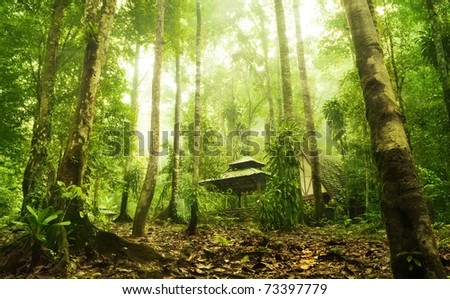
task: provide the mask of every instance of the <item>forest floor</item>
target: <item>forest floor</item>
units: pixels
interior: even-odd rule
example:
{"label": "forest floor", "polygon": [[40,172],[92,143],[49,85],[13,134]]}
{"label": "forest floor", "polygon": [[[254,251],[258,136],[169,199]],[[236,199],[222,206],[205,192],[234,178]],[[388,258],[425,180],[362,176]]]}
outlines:
{"label": "forest floor", "polygon": [[[358,225],[343,226],[331,225],[320,227],[302,227],[293,232],[262,232],[252,225],[200,225],[198,231],[198,235],[192,236],[185,235],[186,225],[154,224],[147,226],[147,235],[141,238],[130,238],[131,224],[117,224],[109,223],[106,228],[134,242],[145,242],[171,260],[162,264],[158,262],[142,264],[112,257],[101,256],[94,260],[89,260],[84,256],[76,256],[72,258],[74,266],[68,278],[241,278],[391,278],[388,247],[384,230],[366,230]],[[440,251],[445,266],[450,273],[450,227],[437,231]],[[42,265],[26,276],[10,276],[0,275],[7,278],[47,278],[51,277],[46,268]],[[7,228],[1,228],[1,235],[7,232]],[[2,243],[9,238],[1,237]]]}

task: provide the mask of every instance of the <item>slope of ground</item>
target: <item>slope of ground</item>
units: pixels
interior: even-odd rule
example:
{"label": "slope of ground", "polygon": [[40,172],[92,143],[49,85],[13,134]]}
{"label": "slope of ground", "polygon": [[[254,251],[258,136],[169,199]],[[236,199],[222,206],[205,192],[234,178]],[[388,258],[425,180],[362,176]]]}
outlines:
{"label": "slope of ground", "polygon": [[[94,260],[81,256],[73,257],[73,266],[68,277],[77,278],[390,278],[388,246],[384,232],[380,231],[366,232],[356,225],[343,228],[335,225],[314,228],[302,227],[294,232],[262,232],[255,227],[247,225],[201,225],[197,236],[187,236],[185,232],[186,226],[163,223],[159,225],[148,225],[148,232],[145,237],[131,240],[147,243],[171,260],[163,264],[155,263],[141,264],[119,259],[113,256],[98,256]],[[33,278],[52,277],[44,265],[35,269],[31,274],[14,276],[22,278]],[[130,235],[132,228],[128,225],[107,224],[109,229],[125,237]],[[441,241],[440,246],[444,263],[450,273],[450,244]],[[449,232],[439,233],[439,238],[444,240],[449,237]],[[2,233],[7,231],[2,228]]]}

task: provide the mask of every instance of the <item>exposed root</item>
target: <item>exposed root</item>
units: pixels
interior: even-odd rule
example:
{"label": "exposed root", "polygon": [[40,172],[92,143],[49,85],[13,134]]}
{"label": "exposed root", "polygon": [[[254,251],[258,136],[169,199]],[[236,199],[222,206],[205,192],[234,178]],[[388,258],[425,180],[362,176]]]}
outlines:
{"label": "exposed root", "polygon": [[21,275],[28,275],[36,266],[44,266],[52,275],[66,277],[71,271],[73,264],[70,260],[70,253],[83,254],[89,259],[93,260],[97,259],[101,256],[110,256],[119,259],[126,259],[131,261],[140,263],[155,262],[168,262],[169,259],[156,252],[153,248],[143,243],[137,243],[129,241],[113,233],[100,230],[87,220],[80,224],[74,225],[74,232],[68,237],[64,228],[60,231],[57,245],[58,251],[57,257],[51,254],[51,250],[47,249],[39,244],[35,244],[30,238],[21,237],[16,239],[12,243],[1,248],[0,257],[0,273],[4,274]]}
{"label": "exposed root", "polygon": [[129,223],[133,222],[133,220],[131,216],[127,214],[121,214],[113,221],[116,223]]}
{"label": "exposed root", "polygon": [[136,243],[128,241],[112,233],[103,231],[99,231],[96,237],[94,245],[97,252],[103,254],[115,254],[120,257],[127,258],[133,261],[140,262],[148,262],[155,261],[164,262],[169,260],[158,253],[151,247],[146,244],[142,243]]}

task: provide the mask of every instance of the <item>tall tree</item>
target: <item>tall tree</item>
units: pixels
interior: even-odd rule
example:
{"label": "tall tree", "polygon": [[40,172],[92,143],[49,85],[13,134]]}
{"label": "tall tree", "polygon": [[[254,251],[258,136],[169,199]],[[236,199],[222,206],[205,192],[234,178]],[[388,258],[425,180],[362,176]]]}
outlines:
{"label": "tall tree", "polygon": [[286,33],[286,24],[283,5],[282,0],[274,0],[275,6],[277,28],[279,45],[280,61],[281,75],[282,83],[283,99],[283,103],[284,117],[287,122],[293,120],[293,108],[292,91],[291,74],[290,67],[289,50],[288,41]]}
{"label": "tall tree", "polygon": [[[115,222],[131,222],[132,220],[131,216],[128,213],[128,205],[129,197],[131,186],[133,182],[136,178],[136,172],[133,168],[134,160],[133,156],[135,155],[134,146],[131,145],[128,151],[128,155],[125,162],[125,168],[123,180],[124,183],[122,193],[121,204],[119,216],[116,218]],[[131,100],[132,112],[131,120],[130,125],[130,130],[136,130],[139,111],[138,96],[139,98],[139,60],[140,56],[141,46],[140,37],[136,38],[134,56],[134,65],[132,87],[130,95]]]}
{"label": "tall tree", "polygon": [[312,181],[313,192],[315,201],[315,220],[319,221],[323,214],[324,208],[324,204],[322,195],[320,175],[320,164],[316,132],[314,122],[314,112],[311,97],[306,66],[304,48],[299,10],[299,0],[294,0],[293,5],[296,29],[297,47],[297,54],[300,82],[302,89],[302,93],[306,123],[307,138],[306,142],[309,158],[311,163]]}
{"label": "tall tree", "polygon": [[177,206],[179,190],[180,166],[180,141],[181,117],[182,117],[181,112],[181,68],[180,55],[176,53],[176,84],[177,86],[175,104],[175,113],[174,136],[173,155],[174,163],[172,173],[172,190],[171,197],[169,205],[169,216],[173,221],[177,221]]}
{"label": "tall tree", "polygon": [[164,32],[164,18],[166,5],[165,0],[158,0],[157,5],[157,21],[155,47],[155,58],[153,68],[152,93],[151,131],[150,157],[146,174],[136,209],[133,228],[133,235],[138,236],[143,236],[145,232],[145,224],[151,202],[154,195],[156,184],[156,178],[158,171],[159,152],[160,142],[160,116],[159,105],[160,107],[161,76],[162,64],[163,60],[164,44],[163,38]]}
{"label": "tall tree", "polygon": [[[257,12],[257,16],[259,20],[258,28],[264,57],[264,70],[266,85],[266,96],[269,106],[269,120],[265,127],[266,135],[267,136],[274,126],[275,122],[274,102],[272,92],[272,86],[270,70],[269,51],[269,44],[266,27],[265,20],[267,18],[261,6],[257,1],[253,1],[254,8]],[[266,138],[267,142],[270,138]]]}
{"label": "tall tree", "polygon": [[23,216],[27,211],[26,206],[30,205],[35,208],[39,208],[45,206],[48,193],[48,188],[51,183],[51,177],[52,167],[48,158],[48,149],[51,139],[51,113],[54,95],[54,89],[57,72],[57,59],[62,27],[64,12],[68,3],[66,0],[55,0],[53,6],[50,25],[48,33],[47,42],[44,58],[42,74],[40,81],[38,93],[38,107],[34,126],[31,149],[31,154],[26,168],[24,173],[23,184],[23,200],[21,212]]}
{"label": "tall tree", "polygon": [[188,231],[189,234],[196,234],[198,219],[198,202],[197,193],[200,165],[201,143],[201,62],[202,54],[201,50],[202,42],[202,22],[201,5],[200,0],[196,0],[196,17],[197,21],[196,42],[196,75],[195,101],[194,124],[194,136],[193,159],[193,169],[192,180],[193,190],[191,208],[191,216]]}
{"label": "tall tree", "polygon": [[[383,186],[383,193],[381,205],[389,241],[392,270],[395,278],[446,278],[446,272],[441,263],[425,201],[415,167],[389,76],[385,63],[377,31],[374,25],[367,0],[344,0],[344,5],[352,36],[356,54],[356,61],[362,86],[366,109],[367,118],[371,131],[371,136],[375,158]],[[416,257],[421,260],[421,266],[411,268],[409,256],[417,251],[421,253]]]}
{"label": "tall tree", "polygon": [[[85,31],[86,41],[84,58],[78,97],[77,106],[66,148],[60,163],[57,174],[57,181],[63,183],[67,186],[74,185],[82,188],[86,169],[87,150],[95,113],[97,93],[99,86],[102,68],[106,60],[106,55],[114,17],[116,4],[116,0],[104,0],[99,13],[99,0],[87,0],[85,6]],[[60,199],[59,206],[64,209],[69,206],[66,218],[73,223],[83,223],[88,220],[86,215],[81,215],[84,203],[81,197],[77,197],[67,203],[64,199]],[[94,30],[96,21],[99,16],[99,18],[97,30]],[[57,196],[56,191],[52,196]]]}
{"label": "tall tree", "polygon": [[431,32],[435,48],[436,56],[436,65],[441,83],[442,87],[444,103],[446,106],[448,117],[450,123],[450,77],[449,73],[450,67],[446,60],[446,56],[443,43],[441,26],[438,15],[435,8],[434,0],[426,0],[426,5],[428,10],[429,18],[431,25]]}

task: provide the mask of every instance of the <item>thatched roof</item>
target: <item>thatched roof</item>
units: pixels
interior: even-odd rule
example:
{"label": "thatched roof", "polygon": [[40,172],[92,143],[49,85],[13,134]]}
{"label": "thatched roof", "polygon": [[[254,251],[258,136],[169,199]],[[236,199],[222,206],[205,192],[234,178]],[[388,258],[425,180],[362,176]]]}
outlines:
{"label": "thatched roof", "polygon": [[270,174],[260,169],[265,165],[265,164],[250,157],[244,157],[229,164],[230,168],[225,172],[224,172],[220,178],[214,179],[209,179],[198,182],[204,185],[210,184],[213,185],[218,189],[222,191],[226,191],[230,190],[235,194],[239,195],[243,193],[256,191],[264,189],[266,185],[266,181]]}
{"label": "thatched roof", "polygon": [[249,156],[245,156],[228,164],[231,169],[240,169],[253,168],[260,169],[266,165],[262,162],[258,161],[253,158]]}

